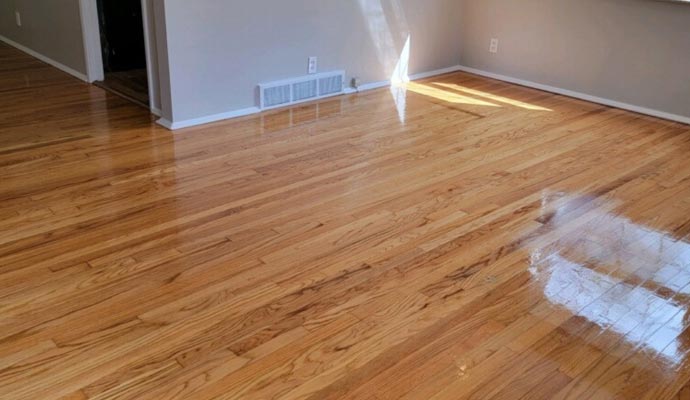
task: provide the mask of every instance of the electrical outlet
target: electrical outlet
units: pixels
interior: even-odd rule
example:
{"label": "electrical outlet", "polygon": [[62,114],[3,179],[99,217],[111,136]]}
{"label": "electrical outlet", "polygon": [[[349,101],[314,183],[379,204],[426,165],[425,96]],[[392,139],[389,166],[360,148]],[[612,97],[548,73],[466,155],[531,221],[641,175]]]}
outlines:
{"label": "electrical outlet", "polygon": [[21,15],[19,11],[15,11],[16,23],[16,25],[20,27],[22,26]]}
{"label": "electrical outlet", "polygon": [[316,74],[318,69],[318,61],[317,57],[309,57],[308,62],[308,73],[311,74]]}
{"label": "electrical outlet", "polygon": [[489,51],[492,53],[498,53],[498,49],[499,41],[497,38],[492,38],[490,44],[490,46]]}

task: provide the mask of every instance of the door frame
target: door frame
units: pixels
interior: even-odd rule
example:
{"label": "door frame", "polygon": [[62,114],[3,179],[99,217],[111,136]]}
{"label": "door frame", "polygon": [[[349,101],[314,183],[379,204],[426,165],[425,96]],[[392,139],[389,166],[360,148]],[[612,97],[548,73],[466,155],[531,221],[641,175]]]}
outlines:
{"label": "door frame", "polygon": [[[97,0],[79,0],[81,22],[82,28],[84,50],[88,82],[91,83],[105,79],[100,32],[100,22],[98,12]],[[141,0],[142,15],[143,21],[145,51],[149,97],[149,107],[151,112],[160,117],[160,111],[156,106],[158,103],[158,94],[153,89],[154,85],[152,83],[157,79],[158,71],[154,71],[152,67],[153,52],[156,47],[152,40],[155,36],[153,31],[154,27],[148,22],[154,11],[150,9],[148,0]]]}
{"label": "door frame", "polygon": [[104,80],[104,69],[102,55],[100,32],[100,25],[96,0],[80,0],[79,2],[85,58],[88,82],[91,83]]}

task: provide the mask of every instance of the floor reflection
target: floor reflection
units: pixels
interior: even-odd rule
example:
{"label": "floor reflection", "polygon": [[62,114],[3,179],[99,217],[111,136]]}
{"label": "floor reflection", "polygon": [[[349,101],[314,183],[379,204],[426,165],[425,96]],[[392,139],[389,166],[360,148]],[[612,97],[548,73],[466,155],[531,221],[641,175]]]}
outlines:
{"label": "floor reflection", "polygon": [[[647,288],[628,284],[610,275],[605,275],[582,265],[567,260],[559,256],[555,256],[542,266],[533,268],[532,272],[543,280],[546,275],[543,291],[550,302],[567,308],[575,315],[581,316],[598,325],[603,329],[610,329],[623,336],[624,340],[636,346],[646,347],[669,358],[671,361],[680,362],[677,339],[687,326],[687,316],[688,306],[663,297]],[[635,329],[642,327],[646,329]]]}
{"label": "floor reflection", "polygon": [[340,115],[342,111],[342,104],[344,100],[341,98],[333,100],[320,102],[282,110],[261,115],[261,133],[271,133],[294,127],[303,125]]}
{"label": "floor reflection", "polygon": [[[683,239],[639,225],[624,217],[615,214],[592,211],[595,216],[581,230],[558,243],[557,251],[549,252],[544,249],[537,249],[532,252],[531,273],[540,286],[546,299],[556,308],[568,310],[572,315],[582,317],[600,327],[602,332],[608,330],[620,336],[622,341],[633,347],[659,355],[675,366],[685,362],[689,346],[687,330],[690,326],[690,244]],[[559,226],[558,219],[568,220],[567,213],[550,210],[544,214],[550,214],[549,224]]]}
{"label": "floor reflection", "polygon": [[392,85],[390,89],[396,108],[398,115],[399,120],[402,125],[405,125],[406,121],[407,107],[407,91],[404,85]]}

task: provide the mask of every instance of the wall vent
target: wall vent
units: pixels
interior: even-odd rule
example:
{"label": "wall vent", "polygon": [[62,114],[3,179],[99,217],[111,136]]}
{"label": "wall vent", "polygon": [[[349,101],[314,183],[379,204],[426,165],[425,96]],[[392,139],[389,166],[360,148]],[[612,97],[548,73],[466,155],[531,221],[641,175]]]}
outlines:
{"label": "wall vent", "polygon": [[343,88],[343,84],[344,78],[342,75],[333,75],[335,76],[324,77],[319,79],[319,96],[325,96],[330,95],[342,92]]}
{"label": "wall vent", "polygon": [[345,80],[345,75],[344,71],[336,71],[334,72],[315,74],[297,78],[265,83],[259,85],[260,97],[260,109],[265,110],[290,105],[336,95],[343,93],[344,89],[343,85]]}
{"label": "wall vent", "polygon": [[268,107],[274,107],[291,103],[291,89],[290,85],[282,85],[280,86],[270,87],[263,90],[263,103]]}
{"label": "wall vent", "polygon": [[312,99],[317,97],[317,81],[313,80],[309,80],[311,81],[300,82],[292,85],[293,95],[293,101],[302,101],[308,99]]}

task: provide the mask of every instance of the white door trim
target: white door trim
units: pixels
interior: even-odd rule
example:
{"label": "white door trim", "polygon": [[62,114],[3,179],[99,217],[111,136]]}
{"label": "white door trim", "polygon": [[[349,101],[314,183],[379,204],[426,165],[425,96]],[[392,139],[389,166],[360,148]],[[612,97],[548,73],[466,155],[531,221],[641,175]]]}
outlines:
{"label": "white door trim", "polygon": [[[104,80],[105,76],[104,71],[100,33],[100,26],[97,3],[97,0],[79,0],[84,47],[87,71],[87,80],[91,83]],[[145,47],[146,55],[147,73],[149,96],[149,105],[151,112],[157,115],[161,112],[155,106],[158,100],[158,94],[152,90],[154,81],[157,71],[153,71],[151,66],[152,52],[155,47],[152,41],[153,36],[152,33],[153,26],[150,26],[148,18],[152,11],[150,9],[146,0],[141,0]]]}
{"label": "white door trim", "polygon": [[149,97],[149,108],[154,115],[160,116],[161,112],[156,105],[158,103],[158,94],[153,89],[153,83],[156,78],[157,71],[154,71],[152,67],[152,51],[156,48],[155,43],[152,42],[153,38],[152,33],[155,27],[150,25],[149,22],[150,16],[154,16],[153,10],[150,9],[149,4],[147,0],[141,0],[141,1],[144,35],[146,58],[147,74]]}
{"label": "white door trim", "polygon": [[102,81],[104,78],[104,70],[101,50],[101,46],[98,11],[96,0],[79,0],[80,10],[82,29],[84,50],[88,82],[92,83],[96,81]]}

